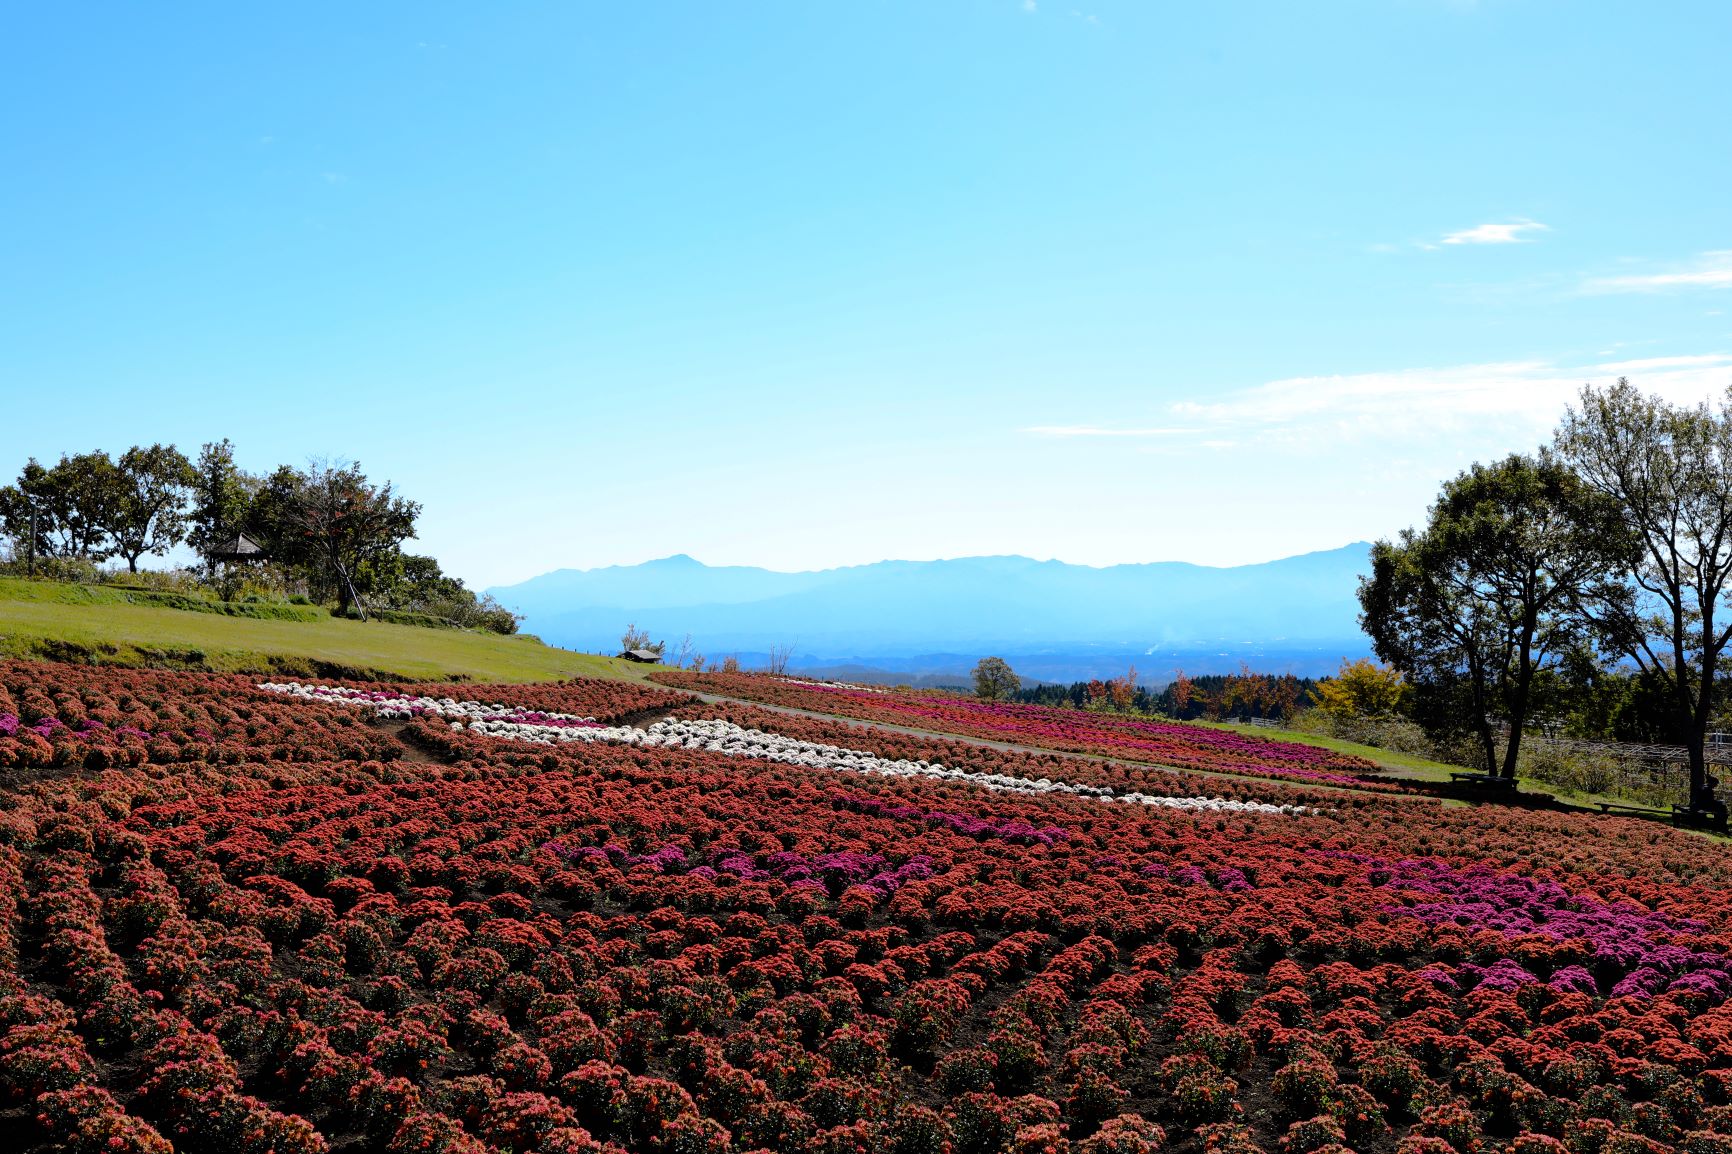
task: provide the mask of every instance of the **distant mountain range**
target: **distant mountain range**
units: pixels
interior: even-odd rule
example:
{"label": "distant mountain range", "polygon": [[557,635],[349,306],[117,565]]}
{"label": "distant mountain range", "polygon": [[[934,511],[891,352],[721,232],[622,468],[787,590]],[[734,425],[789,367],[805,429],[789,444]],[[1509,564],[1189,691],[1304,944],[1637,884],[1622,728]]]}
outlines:
{"label": "distant mountain range", "polygon": [[623,628],[633,622],[674,645],[689,632],[698,650],[713,658],[736,653],[749,668],[774,645],[794,646],[793,669],[849,670],[858,676],[951,678],[964,674],[982,654],[1003,654],[1024,675],[1058,682],[1121,672],[1133,660],[1147,683],[1164,683],[1178,666],[1192,673],[1236,670],[1242,660],[1256,669],[1314,675],[1334,670],[1342,656],[1361,656],[1369,647],[1357,624],[1356,579],[1368,569],[1368,544],[1358,544],[1259,564],[1219,568],[1176,562],[1091,567],[1012,556],[885,562],[819,571],[787,573],[742,566],[711,567],[682,554],[637,565],[557,571],[487,592],[525,617],[524,628],[551,643],[587,651],[616,651]]}

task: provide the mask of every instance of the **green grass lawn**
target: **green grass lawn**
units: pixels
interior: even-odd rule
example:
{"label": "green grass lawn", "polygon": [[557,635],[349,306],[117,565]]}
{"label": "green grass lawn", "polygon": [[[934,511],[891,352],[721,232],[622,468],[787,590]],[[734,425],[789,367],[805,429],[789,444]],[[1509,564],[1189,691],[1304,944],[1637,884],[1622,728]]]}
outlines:
{"label": "green grass lawn", "polygon": [[[1249,732],[1268,739],[1309,744],[1363,757],[1385,768],[1390,778],[1438,782],[1449,781],[1449,774],[1477,768],[1443,763],[1408,754],[1334,738],[1287,730],[1197,721],[1188,723],[1240,732]],[[1551,795],[1563,803],[1593,810],[1601,802],[1628,805],[1648,805],[1617,793],[1586,793],[1536,778],[1517,776],[1518,787],[1525,793]],[[1467,806],[1474,803],[1455,799],[1445,799],[1443,804],[1449,807]],[[1725,841],[1726,836],[1696,830],[1712,840]]]}
{"label": "green grass lawn", "polygon": [[1236,732],[1246,733],[1270,740],[1312,745],[1364,758],[1390,771],[1392,777],[1432,781],[1447,781],[1450,773],[1463,772],[1464,767],[1435,761],[1414,755],[1331,737],[1264,727],[1197,721],[1189,723]]}
{"label": "green grass lawn", "polygon": [[650,667],[548,646],[532,638],[319,617],[314,620],[255,619],[129,603],[102,588],[0,578],[0,656],[31,658],[54,657],[126,665],[146,665],[223,671],[332,676],[391,676],[409,679],[467,679],[480,682],[523,682],[589,676],[639,680]]}

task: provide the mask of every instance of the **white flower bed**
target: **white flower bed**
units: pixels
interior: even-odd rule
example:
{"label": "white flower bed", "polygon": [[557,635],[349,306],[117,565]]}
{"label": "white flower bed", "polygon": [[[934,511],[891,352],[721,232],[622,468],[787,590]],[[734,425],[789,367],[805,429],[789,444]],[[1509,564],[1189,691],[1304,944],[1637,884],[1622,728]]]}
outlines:
{"label": "white flower bed", "polygon": [[543,721],[592,724],[595,719],[572,714],[548,713],[500,704],[410,695],[394,692],[361,690],[346,687],[286,682],[282,683],[262,683],[259,688],[269,691],[321,702],[373,707],[379,716],[390,719],[406,719],[416,716],[431,715],[449,718],[501,720],[527,718]]}
{"label": "white flower bed", "polygon": [[923,760],[886,759],[871,752],[807,741],[739,726],[723,720],[677,720],[669,718],[644,728],[596,725],[591,718],[539,712],[505,705],[288,682],[262,684],[259,688],[308,700],[374,707],[379,716],[398,719],[428,715],[446,718],[453,728],[495,738],[548,745],[575,742],[623,743],[656,748],[683,748],[832,771],[959,782],[995,791],[1027,795],[1053,794],[1197,812],[1296,814],[1308,812],[1307,807],[1206,797],[1171,797],[1135,792],[1120,794],[1111,789],[1040,778],[1034,779],[956,769]]}
{"label": "white flower bed", "polygon": [[823,689],[859,691],[882,694],[888,692],[884,686],[860,684],[832,681],[816,681],[787,676],[781,676],[776,679],[787,684]]}
{"label": "white flower bed", "polygon": [[806,741],[738,726],[722,720],[679,721],[667,718],[644,729],[621,727],[569,729],[495,721],[452,722],[453,726],[484,735],[543,744],[597,741],[627,743],[649,747],[698,749],[727,755],[836,771],[895,777],[921,777],[964,783],[996,791],[1024,794],[1057,794],[1184,810],[1220,812],[1301,813],[1304,807],[1203,797],[1168,797],[1138,793],[1116,794],[1114,790],[1041,778],[1033,779],[955,769],[922,760],[884,759],[871,752]]}

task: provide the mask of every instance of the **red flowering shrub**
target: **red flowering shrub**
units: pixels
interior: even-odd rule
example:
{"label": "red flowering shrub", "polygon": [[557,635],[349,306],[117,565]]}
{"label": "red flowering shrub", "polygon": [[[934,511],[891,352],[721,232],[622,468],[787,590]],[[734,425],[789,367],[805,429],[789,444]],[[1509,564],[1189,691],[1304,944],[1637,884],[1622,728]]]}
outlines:
{"label": "red flowering shrub", "polygon": [[[1154,1154],[1155,1150],[1567,1154],[1726,1150],[1732,1123],[1732,860],[1717,843],[1621,820],[1437,807],[1430,802],[1136,771],[1141,791],[1299,802],[1318,812],[1184,811],[985,790],[959,781],[863,775],[687,748],[618,744],[531,746],[455,731],[436,718],[379,726],[361,709],[259,694],[234,679],[9,665],[0,670],[1,710],[66,724],[0,738],[15,753],[40,740],[53,756],[99,743],[88,724],[156,726],[138,761],[34,778],[0,796],[0,1104],[22,1151],[320,1151],[745,1154]],[[1084,780],[1084,764],[823,722],[793,735],[1022,779]],[[572,686],[494,688],[512,708],[593,714],[659,700]]]}

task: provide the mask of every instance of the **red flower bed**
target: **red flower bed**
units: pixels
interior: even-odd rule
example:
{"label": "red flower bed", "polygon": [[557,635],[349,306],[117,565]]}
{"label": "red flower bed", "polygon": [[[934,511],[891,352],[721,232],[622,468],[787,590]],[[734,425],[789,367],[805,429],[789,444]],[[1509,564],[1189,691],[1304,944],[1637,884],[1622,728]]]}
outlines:
{"label": "red flower bed", "polygon": [[654,680],[674,687],[876,722],[1187,769],[1248,775],[1313,784],[1398,791],[1399,786],[1371,778],[1380,768],[1366,759],[1303,743],[1272,740],[1188,723],[1166,722],[1082,710],[986,701],[937,692],[832,687],[756,674],[695,673],[673,670],[651,674]]}
{"label": "red flower bed", "polygon": [[[1732,856],[1719,844],[1644,823],[1335,795],[1321,814],[1186,813],[1073,798],[995,793],[951,781],[855,776],[692,749],[609,745],[524,746],[417,719],[403,733],[435,762],[347,758],[112,768],[0,792],[0,1129],[20,1151],[440,1151],[879,1154],[1154,1154],[1158,1151],[1616,1152],[1732,1150]],[[151,709],[208,708],[212,691],[170,679]],[[512,699],[512,705],[575,712],[570,703]]]}
{"label": "red flower bed", "polygon": [[[84,769],[189,762],[232,764],[252,760],[303,762],[344,759],[393,760],[404,750],[391,735],[369,726],[358,707],[294,701],[259,689],[261,678],[0,660],[0,769]],[[343,683],[352,687],[487,700],[508,698],[520,708],[580,713],[608,723],[650,710],[675,708],[692,700],[691,695],[615,681],[578,679],[555,685],[479,685]]]}
{"label": "red flower bed", "polygon": [[84,769],[192,762],[231,764],[251,760],[302,762],[342,759],[388,759],[400,755],[402,747],[389,736],[366,725],[356,711],[324,707],[302,708],[256,688],[255,678],[0,660],[0,770],[49,768]]}

